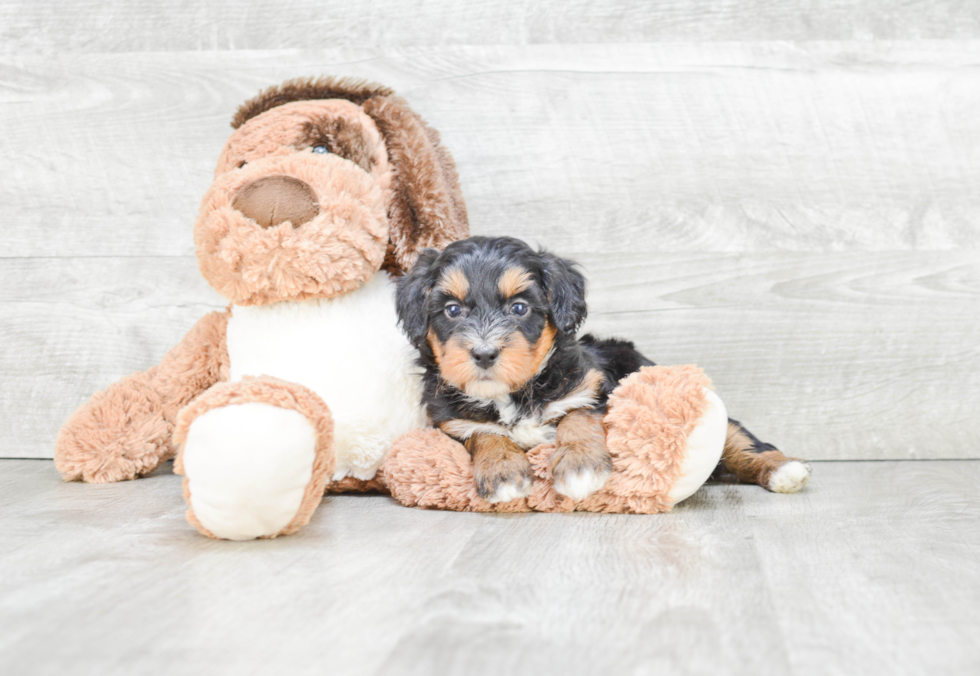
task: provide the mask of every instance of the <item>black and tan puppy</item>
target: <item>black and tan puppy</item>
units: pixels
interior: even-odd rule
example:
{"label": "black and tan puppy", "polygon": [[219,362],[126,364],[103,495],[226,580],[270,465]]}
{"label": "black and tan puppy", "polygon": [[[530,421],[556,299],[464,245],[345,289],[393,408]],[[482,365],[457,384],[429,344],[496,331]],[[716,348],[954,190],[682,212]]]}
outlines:
{"label": "black and tan puppy", "polygon": [[612,469],[602,422],[607,398],[621,378],[645,364],[653,365],[627,342],[576,338],[576,331],[586,317],[585,279],[571,261],[536,251],[517,239],[476,237],[450,244],[441,254],[433,250],[424,252],[413,270],[399,283],[397,305],[401,324],[420,351],[424,374],[424,401],[433,424],[466,445],[472,454],[479,495],[490,502],[508,501],[529,494],[532,471],[523,451],[545,441],[556,440],[557,450],[553,467],[556,491],[580,500],[603,486]]}
{"label": "black and tan puppy", "polygon": [[[612,461],[606,447],[603,421],[608,396],[621,379],[645,365],[655,365],[628,342],[575,336],[586,315],[585,280],[573,262],[536,250],[514,238],[474,237],[449,244],[443,252],[426,249],[408,275],[399,280],[396,305],[401,325],[419,351],[424,373],[424,402],[433,425],[465,444],[472,455],[479,496],[491,502],[502,502],[529,495],[532,472],[524,451],[552,439],[557,443],[552,468],[555,490],[578,501],[600,489],[611,473]],[[740,478],[783,493],[801,489],[809,475],[808,465],[788,459],[773,446],[760,441],[731,419],[722,462]]]}

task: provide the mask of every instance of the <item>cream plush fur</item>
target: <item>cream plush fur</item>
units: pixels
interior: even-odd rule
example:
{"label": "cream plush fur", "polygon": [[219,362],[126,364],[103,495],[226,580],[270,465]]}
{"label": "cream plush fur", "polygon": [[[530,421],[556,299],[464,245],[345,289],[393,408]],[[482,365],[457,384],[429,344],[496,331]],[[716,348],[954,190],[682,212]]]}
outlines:
{"label": "cream plush fur", "polygon": [[394,283],[381,273],[353,292],[333,298],[282,302],[264,306],[234,307],[226,329],[231,381],[265,374],[304,385],[329,403],[334,419],[334,450],[337,464],[332,479],[338,481],[348,476],[367,481],[374,477],[394,439],[426,423],[420,404],[421,383],[413,349],[397,326],[394,304]]}

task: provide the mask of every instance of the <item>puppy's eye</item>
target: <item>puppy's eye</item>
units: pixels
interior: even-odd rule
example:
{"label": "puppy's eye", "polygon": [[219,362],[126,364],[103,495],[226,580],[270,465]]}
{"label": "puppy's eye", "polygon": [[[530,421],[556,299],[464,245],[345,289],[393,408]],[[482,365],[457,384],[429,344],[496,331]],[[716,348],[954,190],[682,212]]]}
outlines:
{"label": "puppy's eye", "polygon": [[330,152],[326,144],[319,144],[312,147],[312,152],[316,154],[326,154]]}
{"label": "puppy's eye", "polygon": [[462,313],[462,308],[457,304],[450,304],[445,307],[444,311],[447,317],[452,318],[458,318]]}
{"label": "puppy's eye", "polygon": [[519,316],[524,316],[528,311],[528,305],[524,303],[519,302],[513,304],[510,309],[512,314]]}

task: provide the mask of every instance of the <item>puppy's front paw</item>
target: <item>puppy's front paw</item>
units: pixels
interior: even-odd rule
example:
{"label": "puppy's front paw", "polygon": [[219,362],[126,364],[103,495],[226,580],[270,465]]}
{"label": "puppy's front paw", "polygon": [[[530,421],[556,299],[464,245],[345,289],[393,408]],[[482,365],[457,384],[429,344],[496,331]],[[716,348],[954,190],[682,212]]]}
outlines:
{"label": "puppy's front paw", "polygon": [[576,471],[563,472],[560,479],[556,474],[554,486],[557,492],[576,501],[583,500],[603,487],[611,474],[611,470],[580,469]]}
{"label": "puppy's front paw", "polygon": [[595,452],[590,454],[574,453],[564,453],[556,463],[552,471],[555,491],[576,501],[582,500],[599,490],[604,486],[612,471],[612,460],[607,451],[603,448],[601,452]]}
{"label": "puppy's front paw", "polygon": [[478,495],[489,503],[507,502],[530,495],[532,482],[531,467],[524,454],[513,454],[508,457],[492,463],[481,463],[474,468],[474,474]]}
{"label": "puppy's front paw", "polygon": [[556,491],[576,501],[582,500],[599,490],[604,486],[612,471],[613,463],[605,442],[605,431],[600,412],[588,409],[579,409],[569,413],[558,423],[556,437],[556,450],[553,457],[551,470]]}

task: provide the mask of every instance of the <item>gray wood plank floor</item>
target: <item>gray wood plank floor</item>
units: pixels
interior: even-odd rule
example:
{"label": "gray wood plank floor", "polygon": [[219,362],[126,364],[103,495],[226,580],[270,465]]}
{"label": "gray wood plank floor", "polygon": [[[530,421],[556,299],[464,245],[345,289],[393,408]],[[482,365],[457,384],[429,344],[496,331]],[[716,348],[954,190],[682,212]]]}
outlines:
{"label": "gray wood plank floor", "polygon": [[710,484],[670,514],[656,516],[463,514],[406,509],[381,496],[330,496],[300,535],[270,541],[235,543],[206,540],[185,525],[178,478],[165,470],[138,481],[100,486],[61,483],[48,460],[2,460],[0,466],[0,659],[5,674],[442,674],[859,674],[976,674],[980,668],[980,580],[976,567],[980,551],[980,461],[830,462],[815,464],[815,479],[800,495],[780,496],[750,486]]}

